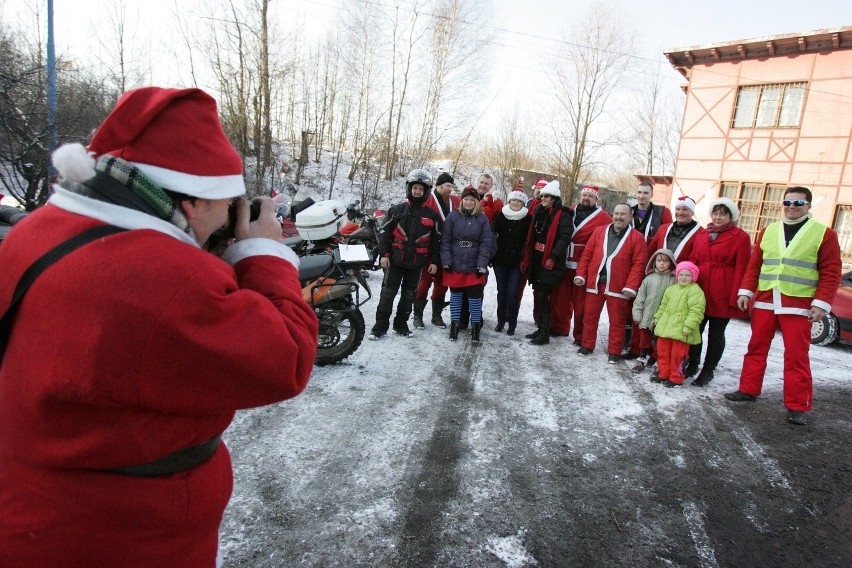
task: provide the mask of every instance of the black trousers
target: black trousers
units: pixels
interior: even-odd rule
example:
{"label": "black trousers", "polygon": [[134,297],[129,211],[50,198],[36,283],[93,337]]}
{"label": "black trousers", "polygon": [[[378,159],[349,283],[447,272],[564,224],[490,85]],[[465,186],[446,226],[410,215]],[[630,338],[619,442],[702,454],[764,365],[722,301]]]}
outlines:
{"label": "black trousers", "polygon": [[394,321],[395,326],[405,324],[411,315],[412,306],[421,274],[422,268],[405,268],[397,266],[390,266],[386,271],[383,282],[376,314],[376,320],[372,332],[382,334],[387,332],[393,310],[393,300],[402,287]]}
{"label": "black trousers", "polygon": [[[726,328],[730,320],[727,318],[705,317],[700,325],[700,334],[703,335],[704,330],[709,326],[707,345],[707,350],[704,360],[703,367],[709,371],[715,370],[721,358],[726,346],[725,333]],[[690,364],[697,366],[701,359],[702,343],[690,346],[689,356]]]}

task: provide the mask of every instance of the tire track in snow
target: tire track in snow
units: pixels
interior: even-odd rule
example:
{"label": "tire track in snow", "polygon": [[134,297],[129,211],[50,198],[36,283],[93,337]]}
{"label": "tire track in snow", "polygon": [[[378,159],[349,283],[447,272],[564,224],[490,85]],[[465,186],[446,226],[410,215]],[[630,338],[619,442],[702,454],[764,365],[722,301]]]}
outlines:
{"label": "tire track in snow", "polygon": [[473,346],[466,337],[459,341],[466,341],[461,351],[448,367],[443,382],[446,388],[446,396],[440,402],[441,408],[431,437],[423,452],[420,470],[413,475],[410,485],[413,489],[407,510],[401,517],[401,539],[393,559],[393,566],[434,565],[440,551],[441,534],[444,524],[444,515],[449,501],[456,497],[461,481],[461,476],[458,467],[463,454],[462,439],[469,422],[468,412],[474,389],[472,372],[481,356],[481,345]]}

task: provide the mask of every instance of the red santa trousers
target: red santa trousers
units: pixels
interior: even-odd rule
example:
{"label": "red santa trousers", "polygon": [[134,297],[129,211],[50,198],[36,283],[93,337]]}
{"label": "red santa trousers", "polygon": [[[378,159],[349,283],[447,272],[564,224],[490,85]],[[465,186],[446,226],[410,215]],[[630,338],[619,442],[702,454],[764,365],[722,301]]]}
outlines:
{"label": "red santa trousers", "polygon": [[432,292],[431,299],[444,301],[448,288],[442,284],[443,270],[439,266],[435,274],[431,274],[425,269],[421,271],[421,276],[415,296],[415,301],[420,300],[426,300],[430,286],[432,286]]}
{"label": "red santa trousers", "polygon": [[586,293],[583,318],[582,346],[593,350],[595,346],[601,313],[605,303],[609,320],[608,345],[607,352],[610,354],[621,355],[625,333],[625,327],[624,323],[627,319],[630,305],[629,300],[607,295],[604,294],[605,284],[598,284],[598,294]]}
{"label": "red santa trousers", "polygon": [[573,336],[576,342],[582,342],[584,315],[586,293],[585,288],[585,284],[581,286],[577,286],[573,284],[573,280],[576,275],[576,269],[567,269],[565,280],[568,284],[568,288],[570,295],[572,314],[574,322]]}
{"label": "red santa trousers", "polygon": [[[551,317],[550,330],[552,335],[568,335],[570,331],[572,315],[572,288],[575,287],[573,283],[573,275],[566,274],[566,277],[554,289],[549,297],[551,308]],[[574,272],[570,270],[567,272]]]}
{"label": "red santa trousers", "polygon": [[657,344],[659,378],[665,380],[667,379],[677,384],[682,384],[685,379],[683,362],[688,356],[690,345],[686,342],[668,338],[658,337]]}
{"label": "red santa trousers", "polygon": [[789,410],[808,411],[812,410],[812,378],[809,360],[809,349],[811,337],[811,323],[807,317],[801,315],[775,314],[772,310],[754,309],[751,318],[751,337],[746,355],[744,357],[739,389],[741,392],[755,396],[760,395],[767,363],[767,357],[776,329],[781,329],[784,347],[783,391],[784,403]]}

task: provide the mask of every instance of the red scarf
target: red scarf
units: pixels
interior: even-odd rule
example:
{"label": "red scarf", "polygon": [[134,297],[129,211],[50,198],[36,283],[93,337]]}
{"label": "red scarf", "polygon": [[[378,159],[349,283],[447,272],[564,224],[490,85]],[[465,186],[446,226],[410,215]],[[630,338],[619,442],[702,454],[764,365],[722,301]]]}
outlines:
{"label": "red scarf", "polygon": [[729,222],[726,224],[718,227],[711,222],[706,228],[708,232],[708,242],[714,242],[720,233],[730,230],[736,227],[736,226],[733,222]]}

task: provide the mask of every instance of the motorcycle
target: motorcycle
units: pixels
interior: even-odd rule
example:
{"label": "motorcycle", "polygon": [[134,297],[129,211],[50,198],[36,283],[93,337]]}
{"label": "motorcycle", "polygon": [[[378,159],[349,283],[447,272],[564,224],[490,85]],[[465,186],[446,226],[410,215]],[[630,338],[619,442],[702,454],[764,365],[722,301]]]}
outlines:
{"label": "motorcycle", "polygon": [[[320,366],[338,363],[355,352],[363,340],[366,330],[365,320],[360,308],[373,297],[367,280],[368,271],[377,270],[376,257],[378,246],[378,222],[375,217],[361,213],[356,206],[347,207],[347,216],[352,222],[361,221],[357,229],[347,229],[347,234],[343,236],[339,230],[327,237],[314,240],[292,237],[284,240],[300,257],[299,278],[302,285],[303,298],[313,307],[319,320],[319,332],[315,364]],[[365,299],[361,292],[362,287],[366,294]],[[299,225],[297,213],[296,223],[297,229]]]}

